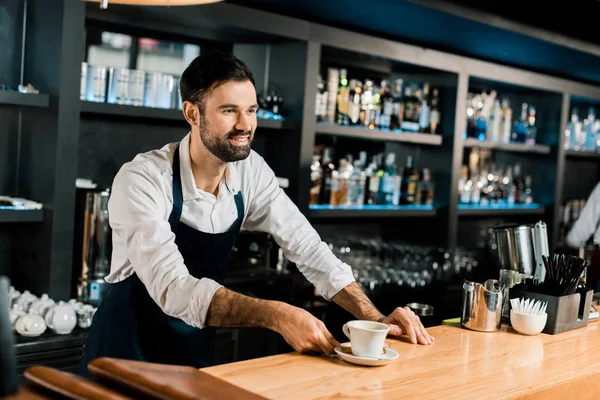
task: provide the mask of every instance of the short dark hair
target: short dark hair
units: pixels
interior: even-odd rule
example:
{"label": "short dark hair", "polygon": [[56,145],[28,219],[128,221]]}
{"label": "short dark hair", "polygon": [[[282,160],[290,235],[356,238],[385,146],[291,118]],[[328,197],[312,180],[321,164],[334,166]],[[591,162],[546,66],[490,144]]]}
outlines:
{"label": "short dark hair", "polygon": [[180,91],[182,102],[189,101],[196,103],[199,107],[203,112],[205,96],[218,87],[228,82],[233,81],[241,82],[250,81],[255,86],[255,82],[252,73],[245,63],[231,53],[216,51],[201,55],[194,59],[184,71],[180,80]]}

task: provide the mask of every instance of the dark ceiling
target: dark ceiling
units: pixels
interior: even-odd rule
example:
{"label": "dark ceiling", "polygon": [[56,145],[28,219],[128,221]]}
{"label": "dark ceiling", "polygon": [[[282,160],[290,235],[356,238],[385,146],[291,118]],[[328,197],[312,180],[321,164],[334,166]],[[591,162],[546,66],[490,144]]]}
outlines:
{"label": "dark ceiling", "polygon": [[[290,16],[301,19],[450,52],[600,85],[600,0],[573,0],[549,6],[549,2],[526,0],[517,1],[469,0],[445,1],[441,0],[226,0],[227,2]],[[545,36],[536,37],[505,27],[506,21],[519,23],[526,27],[536,27],[545,30]],[[559,41],[575,41],[575,47]]]}

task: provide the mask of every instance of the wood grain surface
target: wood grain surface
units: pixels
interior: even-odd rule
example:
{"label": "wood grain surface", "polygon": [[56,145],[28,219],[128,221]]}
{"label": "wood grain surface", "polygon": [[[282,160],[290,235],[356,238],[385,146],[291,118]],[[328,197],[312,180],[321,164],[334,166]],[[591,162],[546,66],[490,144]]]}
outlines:
{"label": "wood grain surface", "polygon": [[365,367],[352,365],[337,358],[304,355],[292,353],[201,369],[206,372],[233,384],[272,399],[514,399],[518,398],[551,400],[558,399],[600,399],[600,329],[597,322],[591,322],[588,326],[556,335],[541,334],[534,336],[523,336],[504,324],[499,332],[484,333],[467,330],[457,325],[435,327],[428,330],[436,339],[435,344],[430,346],[414,345],[405,340],[387,340],[401,356],[396,362],[380,367]]}
{"label": "wood grain surface", "polygon": [[140,398],[147,399],[176,400],[205,400],[228,399],[251,400],[264,400],[264,397],[233,385],[220,379],[191,367],[160,364],[109,358],[97,358],[88,364],[88,369],[95,377],[124,387],[139,394]]}
{"label": "wood grain surface", "polygon": [[50,393],[58,394],[68,399],[105,400],[131,400],[131,398],[114,391],[84,377],[44,366],[32,366],[27,369],[24,374],[26,381],[33,385],[45,389]]}

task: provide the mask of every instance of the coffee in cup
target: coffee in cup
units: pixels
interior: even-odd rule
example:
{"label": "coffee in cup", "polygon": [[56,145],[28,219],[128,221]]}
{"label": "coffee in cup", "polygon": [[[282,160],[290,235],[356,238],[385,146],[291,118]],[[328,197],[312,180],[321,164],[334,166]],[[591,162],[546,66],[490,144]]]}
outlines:
{"label": "coffee in cup", "polygon": [[390,329],[389,325],[382,323],[372,321],[360,320],[354,320],[346,323],[343,327],[343,332],[351,341],[352,354],[359,357],[380,357],[383,351],[385,340]]}

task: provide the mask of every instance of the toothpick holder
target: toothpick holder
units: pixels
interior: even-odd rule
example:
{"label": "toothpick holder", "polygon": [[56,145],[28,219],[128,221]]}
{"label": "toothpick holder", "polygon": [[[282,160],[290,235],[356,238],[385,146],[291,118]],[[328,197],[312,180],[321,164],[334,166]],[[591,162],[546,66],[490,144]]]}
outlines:
{"label": "toothpick holder", "polygon": [[[520,298],[538,300],[541,302],[549,302],[546,311],[548,315],[546,326],[542,332],[549,334],[557,334],[586,326],[588,322],[590,307],[593,295],[593,290],[589,289],[579,289],[573,294],[565,296],[553,296],[512,288],[509,292],[509,299]],[[509,301],[509,307],[512,307]]]}

